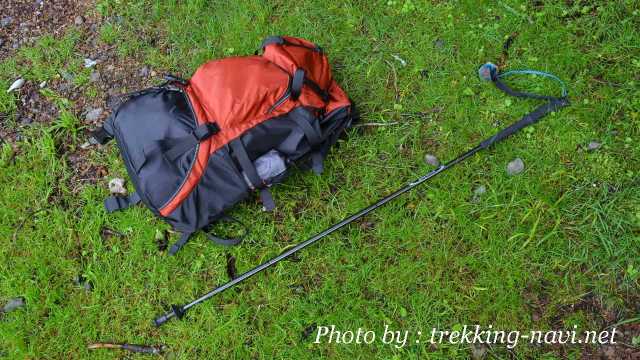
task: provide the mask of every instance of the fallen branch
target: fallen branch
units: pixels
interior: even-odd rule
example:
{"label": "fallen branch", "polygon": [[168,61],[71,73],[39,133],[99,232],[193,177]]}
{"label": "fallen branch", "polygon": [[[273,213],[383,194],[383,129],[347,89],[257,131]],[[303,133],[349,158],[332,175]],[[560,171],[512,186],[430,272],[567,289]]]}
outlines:
{"label": "fallen branch", "polygon": [[400,122],[391,122],[387,123],[377,122],[372,122],[370,123],[365,123],[355,124],[351,126],[353,127],[357,127],[376,126],[385,126],[396,125]]}
{"label": "fallen branch", "polygon": [[165,346],[163,345],[154,345],[150,346],[146,345],[123,344],[105,343],[96,343],[92,344],[88,344],[88,350],[103,349],[120,349],[136,353],[141,353],[153,355],[159,355],[163,353]]}

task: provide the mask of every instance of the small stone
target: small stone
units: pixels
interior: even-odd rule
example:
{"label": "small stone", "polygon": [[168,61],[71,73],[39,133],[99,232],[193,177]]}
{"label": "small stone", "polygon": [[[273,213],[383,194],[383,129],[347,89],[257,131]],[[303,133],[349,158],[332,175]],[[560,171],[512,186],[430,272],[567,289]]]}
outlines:
{"label": "small stone", "polygon": [[165,251],[168,247],[168,242],[167,233],[158,229],[156,229],[155,238],[155,242],[157,246],[159,251]]}
{"label": "small stone", "polygon": [[150,76],[153,77],[157,76],[157,75],[156,71],[152,70],[151,69]]}
{"label": "small stone", "polygon": [[85,118],[87,121],[92,122],[96,121],[99,119],[103,112],[103,109],[101,108],[95,108],[90,110],[89,110],[86,115]]}
{"label": "small stone", "polygon": [[433,43],[436,48],[438,49],[442,49],[445,45],[445,41],[441,39],[436,39]]}
{"label": "small stone", "polygon": [[20,79],[15,80],[10,86],[7,91],[7,93],[20,89],[25,83],[25,80],[22,78],[18,78]]}
{"label": "small stone", "polygon": [[521,173],[524,169],[524,163],[522,159],[521,158],[517,158],[507,164],[507,173],[509,176],[513,176]]}
{"label": "small stone", "polygon": [[99,82],[101,78],[100,72],[96,71],[93,71],[90,75],[90,81],[96,83],[94,82]]}
{"label": "small stone", "polygon": [[4,39],[0,38],[0,46],[1,48],[3,44],[4,46],[4,41],[5,43]]}
{"label": "small stone", "polygon": [[3,28],[8,26],[13,22],[13,18],[11,16],[7,16],[0,19],[0,28]]}
{"label": "small stone", "polygon": [[149,76],[150,72],[150,70],[148,66],[145,66],[140,69],[139,74],[140,77],[145,77]]}
{"label": "small stone", "polygon": [[41,88],[42,89],[46,87],[47,83],[47,81],[44,81],[39,84],[39,88]]}
{"label": "small stone", "polygon": [[123,17],[119,15],[116,15],[111,18],[112,23],[121,24],[124,22],[124,18]]}
{"label": "small stone", "polygon": [[84,61],[84,66],[85,68],[89,68],[94,67],[97,63],[97,61],[89,58],[85,58]]}
{"label": "small stone", "polygon": [[24,307],[25,305],[25,299],[22,297],[17,297],[9,300],[4,306],[2,310],[2,312],[7,313],[17,310]]}
{"label": "small stone", "polygon": [[480,360],[485,358],[487,354],[487,348],[484,344],[480,343],[472,343],[471,346],[471,355],[473,360]]}
{"label": "small stone", "polygon": [[479,202],[482,195],[486,193],[486,186],[484,185],[480,185],[474,190],[474,194],[472,200],[472,202],[477,203]]}
{"label": "small stone", "polygon": [[482,195],[486,193],[486,186],[484,185],[480,185],[474,190],[474,194],[477,195]]}
{"label": "small stone", "polygon": [[60,74],[65,80],[69,82],[73,82],[75,80],[75,76],[72,74],[66,71],[62,70],[60,73]]}
{"label": "small stone", "polygon": [[120,97],[116,95],[109,95],[105,101],[106,103],[107,108],[112,111],[118,109],[116,108],[120,105],[121,101]]}
{"label": "small stone", "polygon": [[26,116],[24,116],[20,118],[20,123],[23,125],[28,125],[32,123],[33,121],[30,117]]}
{"label": "small stone", "polygon": [[599,142],[595,141],[591,141],[587,146],[587,150],[590,151],[594,151],[600,148],[603,145]]}
{"label": "small stone", "polygon": [[75,25],[79,25],[78,26],[83,24],[85,20],[84,21],[84,17],[79,15],[80,16],[76,16],[74,20]]}
{"label": "small stone", "polygon": [[436,156],[431,154],[426,154],[424,159],[427,164],[432,166],[436,166],[436,167],[440,165],[440,162]]}
{"label": "small stone", "polygon": [[397,55],[393,54],[391,56],[400,63],[403,67],[407,65],[407,62],[403,59]]}
{"label": "small stone", "polygon": [[114,178],[109,181],[108,186],[110,193],[116,195],[127,195],[127,191],[125,187],[124,188],[125,180],[121,178]]}
{"label": "small stone", "polygon": [[92,283],[82,275],[78,275],[73,279],[74,284],[80,287],[84,288],[84,290],[88,292],[92,291],[93,287]]}
{"label": "small stone", "polygon": [[93,145],[91,141],[88,141],[84,142],[84,143],[80,145],[80,149],[85,150],[89,148]]}

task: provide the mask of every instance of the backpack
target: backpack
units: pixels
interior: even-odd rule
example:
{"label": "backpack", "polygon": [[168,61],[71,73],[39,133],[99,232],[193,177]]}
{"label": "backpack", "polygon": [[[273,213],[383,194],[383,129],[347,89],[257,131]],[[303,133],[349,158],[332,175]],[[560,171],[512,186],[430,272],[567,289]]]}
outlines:
{"label": "backpack", "polygon": [[167,75],[163,84],[131,94],[91,136],[100,145],[115,138],[128,173],[136,191],[128,196],[109,196],[104,203],[107,212],[121,210],[140,202],[182,234],[168,252],[173,255],[199,230],[206,230],[208,239],[223,245],[235,245],[242,239],[224,239],[208,233],[211,224],[220,220],[236,220],[225,215],[226,211],[253,192],[258,192],[265,211],[276,207],[268,188],[282,181],[295,164],[310,168],[316,173],[322,173],[322,164],[330,148],[356,117],[355,109],[349,98],[332,77],[328,58],[320,47],[306,40],[290,37],[271,36],[263,41],[260,55],[227,58],[210,61],[199,67],[189,80]]}

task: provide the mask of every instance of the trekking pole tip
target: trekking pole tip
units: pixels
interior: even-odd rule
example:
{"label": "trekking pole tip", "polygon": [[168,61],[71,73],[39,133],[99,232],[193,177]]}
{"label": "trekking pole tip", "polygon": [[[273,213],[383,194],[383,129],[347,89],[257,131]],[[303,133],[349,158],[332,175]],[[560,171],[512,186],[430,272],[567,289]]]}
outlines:
{"label": "trekking pole tip", "polygon": [[185,311],[182,306],[176,305],[172,305],[171,307],[171,311],[168,312],[154,319],[154,326],[159,327],[171,319],[175,317],[179,319],[181,319],[184,315]]}

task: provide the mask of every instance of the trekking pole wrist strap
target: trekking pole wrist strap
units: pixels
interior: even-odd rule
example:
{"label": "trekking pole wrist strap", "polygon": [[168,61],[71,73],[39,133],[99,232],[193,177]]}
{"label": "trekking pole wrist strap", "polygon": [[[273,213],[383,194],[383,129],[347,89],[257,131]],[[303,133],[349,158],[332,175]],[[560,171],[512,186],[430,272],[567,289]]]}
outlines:
{"label": "trekking pole wrist strap", "polygon": [[487,139],[480,144],[481,148],[486,148],[497,142],[502,140],[519,131],[525,127],[534,124],[550,113],[569,105],[569,102],[567,98],[555,98],[537,108],[532,112],[527,114],[523,118],[497,133],[493,136]]}

